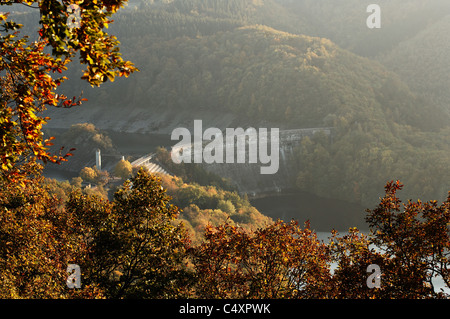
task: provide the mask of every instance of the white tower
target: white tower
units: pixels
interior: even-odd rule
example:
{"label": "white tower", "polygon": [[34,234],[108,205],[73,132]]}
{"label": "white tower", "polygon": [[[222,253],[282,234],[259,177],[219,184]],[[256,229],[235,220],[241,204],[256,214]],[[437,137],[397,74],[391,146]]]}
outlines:
{"label": "white tower", "polygon": [[101,153],[100,149],[97,149],[96,152],[96,166],[99,171],[101,171]]}

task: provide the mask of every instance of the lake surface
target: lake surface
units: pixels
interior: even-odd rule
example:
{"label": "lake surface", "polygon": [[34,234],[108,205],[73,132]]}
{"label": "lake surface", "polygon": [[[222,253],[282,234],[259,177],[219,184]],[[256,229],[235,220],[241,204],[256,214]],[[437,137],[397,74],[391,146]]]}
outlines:
{"label": "lake surface", "polygon": [[274,219],[280,219],[286,221],[293,219],[302,224],[309,219],[312,228],[318,232],[328,232],[334,229],[341,231],[346,231],[351,227],[357,227],[361,230],[365,230],[368,228],[365,222],[366,208],[361,205],[339,200],[323,198],[309,193],[297,191],[292,191],[287,193],[277,194],[250,200],[252,204],[262,213]]}

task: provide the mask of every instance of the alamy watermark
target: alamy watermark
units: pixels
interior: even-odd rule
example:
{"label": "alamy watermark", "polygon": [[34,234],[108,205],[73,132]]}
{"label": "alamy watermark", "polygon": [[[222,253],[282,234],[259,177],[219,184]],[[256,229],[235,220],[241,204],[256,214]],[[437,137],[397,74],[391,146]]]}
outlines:
{"label": "alamy watermark", "polygon": [[[67,268],[67,272],[69,275],[66,280],[66,284],[69,289],[81,288],[81,270],[79,265],[75,264],[69,264]],[[367,267],[367,273],[371,273],[368,277],[366,281],[367,287],[370,289],[377,288],[381,288],[381,271],[380,267],[376,264],[372,264]]]}
{"label": "alamy watermark", "polygon": [[70,29],[76,28],[80,28],[81,26],[81,11],[80,7],[76,4],[70,4],[67,8],[67,13],[68,11],[69,15],[67,19],[67,27]]}
{"label": "alamy watermark", "polygon": [[[270,128],[270,138],[267,128],[260,128],[258,131],[254,128],[249,128],[245,130],[242,128],[226,128],[224,137],[222,131],[217,128],[208,128],[203,132],[202,120],[194,120],[194,130],[193,134],[186,128],[177,128],[172,131],[171,140],[180,140],[181,136],[181,141],[172,147],[171,156],[174,163],[205,163],[209,164],[216,163],[246,163],[253,164],[260,163],[269,165],[260,167],[260,174],[273,174],[277,173],[279,166],[280,145],[279,138],[279,128]],[[206,146],[205,141],[210,141]]]}
{"label": "alamy watermark", "polygon": [[367,287],[371,289],[376,288],[380,288],[381,286],[381,270],[379,266],[375,264],[372,264],[367,267],[367,271],[368,273],[372,273],[367,279],[366,281]]}
{"label": "alamy watermark", "polygon": [[69,264],[67,268],[67,272],[69,275],[66,281],[66,284],[69,289],[80,288],[81,288],[81,270],[79,265],[75,264]]}
{"label": "alamy watermark", "polygon": [[[371,13],[367,19],[366,22],[367,27],[371,29],[377,28],[377,29],[381,28],[381,7],[377,4],[369,4],[366,10],[367,13]],[[79,5],[75,4],[71,4],[66,8],[69,15],[67,19],[67,25],[69,29],[80,28],[81,24],[81,9]]]}
{"label": "alamy watermark", "polygon": [[381,7],[377,4],[370,4],[367,8],[367,13],[371,13],[367,19],[366,22],[367,27],[371,29],[377,28],[377,29],[381,28]]}

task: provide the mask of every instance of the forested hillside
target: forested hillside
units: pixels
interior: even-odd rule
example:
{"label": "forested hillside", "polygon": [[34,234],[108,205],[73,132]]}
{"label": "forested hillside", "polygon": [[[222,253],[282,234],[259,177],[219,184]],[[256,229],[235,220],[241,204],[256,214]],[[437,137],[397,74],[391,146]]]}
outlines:
{"label": "forested hillside", "polygon": [[343,0],[338,2],[333,0],[276,0],[281,4],[292,14],[296,16],[298,21],[309,26],[308,31],[301,33],[328,38],[342,47],[360,55],[372,57],[391,50],[398,44],[413,37],[418,33],[449,13],[450,9],[450,3],[445,0],[429,0],[425,1],[419,0],[380,0],[375,3],[381,7],[381,29],[370,29],[366,27],[366,20],[369,14],[365,12],[368,5],[375,2],[369,0]]}
{"label": "forested hillside", "polygon": [[413,89],[420,94],[428,98],[445,110],[450,113],[450,61],[448,53],[450,49],[450,37],[448,31],[450,28],[450,15],[447,15],[417,34],[416,36],[401,43],[393,50],[379,57],[379,61],[400,75],[403,80]]}

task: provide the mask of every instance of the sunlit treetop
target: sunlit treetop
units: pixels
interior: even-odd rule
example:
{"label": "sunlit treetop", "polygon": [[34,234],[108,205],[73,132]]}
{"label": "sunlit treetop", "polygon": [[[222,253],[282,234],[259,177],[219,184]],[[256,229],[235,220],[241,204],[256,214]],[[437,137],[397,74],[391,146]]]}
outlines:
{"label": "sunlit treetop", "polygon": [[73,57],[77,51],[80,55],[80,62],[86,65],[87,69],[82,78],[87,80],[92,86],[97,86],[108,80],[113,81],[116,76],[127,76],[136,70],[133,64],[122,59],[118,49],[119,42],[115,36],[109,35],[104,31],[113,20],[109,20],[112,15],[128,1],[119,0],[113,1],[99,1],[95,0],[89,1],[78,0],[62,1],[51,0],[39,1],[19,1],[0,1],[2,5],[22,4],[40,11],[40,26],[39,34],[42,40],[47,41],[47,45],[52,48],[52,55],[59,57]]}
{"label": "sunlit treetop", "polygon": [[24,175],[23,171],[24,163],[32,163],[37,161],[59,163],[66,160],[70,153],[56,155],[48,153],[48,146],[52,146],[51,139],[44,140],[42,129],[49,119],[38,115],[49,106],[66,108],[81,104],[84,99],[74,97],[70,98],[62,94],[56,93],[56,89],[67,78],[60,75],[78,52],[81,64],[88,66],[81,77],[95,87],[109,80],[113,82],[116,76],[126,76],[137,70],[131,62],[122,60],[117,39],[103,31],[112,21],[108,18],[127,1],[61,1],[47,0],[45,1],[0,1],[0,5],[4,6],[1,11],[6,11],[8,5],[20,4],[40,11],[40,25],[38,40],[30,42],[27,36],[20,36],[19,30],[22,26],[9,19],[11,14],[0,12],[0,130],[1,134],[0,151],[1,178],[6,178],[12,181],[20,180]]}

